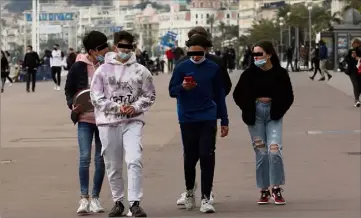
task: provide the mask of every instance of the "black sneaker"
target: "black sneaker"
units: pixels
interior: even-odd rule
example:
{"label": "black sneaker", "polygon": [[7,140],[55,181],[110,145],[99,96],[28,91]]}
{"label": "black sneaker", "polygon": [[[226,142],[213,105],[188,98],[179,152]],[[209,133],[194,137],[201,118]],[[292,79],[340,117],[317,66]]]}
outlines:
{"label": "black sneaker", "polygon": [[133,217],[147,217],[147,215],[141,207],[140,208],[139,201],[135,201],[130,209],[131,212]]}
{"label": "black sneaker", "polygon": [[117,201],[111,210],[111,211],[108,215],[108,217],[122,217],[123,215],[124,210],[124,206],[122,202],[118,201]]}

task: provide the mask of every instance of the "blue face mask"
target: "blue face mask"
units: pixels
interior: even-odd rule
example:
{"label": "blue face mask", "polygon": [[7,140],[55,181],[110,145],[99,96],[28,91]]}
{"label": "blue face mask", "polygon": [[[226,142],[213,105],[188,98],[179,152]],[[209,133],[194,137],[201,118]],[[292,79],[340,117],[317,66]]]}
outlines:
{"label": "blue face mask", "polygon": [[118,54],[119,58],[123,59],[121,60],[126,60],[130,58],[131,57],[131,53],[124,53],[119,51]]}
{"label": "blue face mask", "polygon": [[266,62],[266,59],[262,59],[258,60],[255,60],[254,63],[257,67],[262,67],[265,63],[266,65],[267,60]]}
{"label": "blue face mask", "polygon": [[104,56],[99,55],[99,56],[96,57],[96,60],[99,62],[104,62]]}

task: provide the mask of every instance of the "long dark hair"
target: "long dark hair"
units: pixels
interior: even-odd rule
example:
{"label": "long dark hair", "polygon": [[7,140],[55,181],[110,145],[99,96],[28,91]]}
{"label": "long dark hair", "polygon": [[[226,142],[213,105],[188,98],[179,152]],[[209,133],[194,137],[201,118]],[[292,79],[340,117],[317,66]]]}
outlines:
{"label": "long dark hair", "polygon": [[4,51],[1,50],[1,52],[2,58],[6,58]]}
{"label": "long dark hair", "polygon": [[253,48],[259,46],[257,47],[261,47],[266,53],[266,54],[271,55],[270,61],[274,67],[281,67],[280,61],[273,45],[272,42],[268,41],[261,41],[257,43],[256,43]]}

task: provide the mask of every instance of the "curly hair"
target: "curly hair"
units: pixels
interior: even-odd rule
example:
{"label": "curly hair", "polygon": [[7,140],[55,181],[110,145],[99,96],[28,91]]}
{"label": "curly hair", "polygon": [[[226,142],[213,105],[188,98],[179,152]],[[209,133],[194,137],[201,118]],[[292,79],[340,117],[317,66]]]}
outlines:
{"label": "curly hair", "polygon": [[195,46],[200,46],[204,48],[206,48],[210,47],[211,43],[207,38],[203,36],[198,34],[194,34],[186,43],[187,48],[188,47]]}

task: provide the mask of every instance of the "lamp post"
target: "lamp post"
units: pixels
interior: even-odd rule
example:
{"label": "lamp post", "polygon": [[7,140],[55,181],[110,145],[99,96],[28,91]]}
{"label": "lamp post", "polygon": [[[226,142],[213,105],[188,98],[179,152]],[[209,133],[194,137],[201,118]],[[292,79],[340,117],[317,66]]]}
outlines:
{"label": "lamp post", "polygon": [[281,63],[283,60],[283,28],[282,28],[284,24],[284,18],[282,17],[279,18],[280,34],[280,53]]}
{"label": "lamp post", "polygon": [[37,38],[37,16],[36,18],[37,12],[36,14],[37,6],[37,0],[32,0],[32,31],[31,29],[32,35],[32,45],[35,50],[36,48],[37,40],[36,36]]}
{"label": "lamp post", "polygon": [[[290,48],[292,43],[291,40],[292,42],[291,33],[291,26],[289,23],[288,28],[288,43]],[[290,20],[291,12],[288,12],[287,14],[288,20]]]}
{"label": "lamp post", "polygon": [[309,43],[308,54],[309,52],[308,57],[308,65],[310,69],[312,67],[311,56],[312,37],[312,22],[311,18],[312,8],[312,1],[308,0],[306,3],[306,6],[309,12]]}

